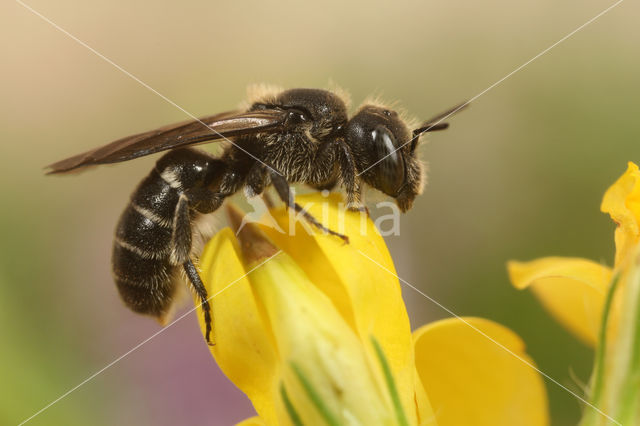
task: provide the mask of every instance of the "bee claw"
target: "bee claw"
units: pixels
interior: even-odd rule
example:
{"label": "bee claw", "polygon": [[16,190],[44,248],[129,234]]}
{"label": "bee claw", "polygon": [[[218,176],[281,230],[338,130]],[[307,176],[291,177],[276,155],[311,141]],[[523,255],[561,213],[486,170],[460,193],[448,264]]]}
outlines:
{"label": "bee claw", "polygon": [[332,235],[342,239],[345,245],[350,243],[349,237],[346,235],[331,230],[327,228],[325,228],[324,231],[330,235]]}

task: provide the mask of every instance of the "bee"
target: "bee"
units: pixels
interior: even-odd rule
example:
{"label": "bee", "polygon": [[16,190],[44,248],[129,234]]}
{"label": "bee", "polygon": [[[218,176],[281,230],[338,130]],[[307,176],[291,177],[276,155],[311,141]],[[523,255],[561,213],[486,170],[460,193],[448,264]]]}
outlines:
{"label": "bee", "polygon": [[[131,310],[166,321],[176,298],[177,290],[183,271],[201,302],[206,326],[206,341],[211,344],[212,319],[208,296],[194,263],[194,223],[199,217],[216,211],[228,197],[244,188],[249,195],[261,194],[272,185],[282,201],[318,229],[348,241],[348,237],[325,227],[293,200],[290,183],[303,183],[319,190],[330,190],[339,184],[344,188],[348,209],[363,210],[363,185],[368,185],[394,198],[401,212],[408,210],[424,186],[423,167],[416,152],[420,136],[426,132],[445,129],[449,125],[439,121],[467,105],[462,104],[432,118],[413,130],[397,112],[376,103],[365,104],[349,119],[345,97],[334,91],[300,88],[264,93],[250,100],[246,108],[205,117],[122,138],[106,145],[49,165],[47,174],[61,174],[83,170],[91,166],[121,162],[168,150],[135,190],[116,227],[112,256],[112,270],[121,298]],[[217,157],[192,147],[198,143],[228,141],[221,155]]]}

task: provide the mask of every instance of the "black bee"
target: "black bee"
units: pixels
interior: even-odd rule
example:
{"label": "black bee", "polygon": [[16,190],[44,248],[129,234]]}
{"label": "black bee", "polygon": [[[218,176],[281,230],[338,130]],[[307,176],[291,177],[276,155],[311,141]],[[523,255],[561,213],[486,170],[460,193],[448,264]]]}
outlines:
{"label": "black bee", "polygon": [[[366,184],[394,198],[402,211],[408,210],[423,187],[423,167],[415,152],[421,133],[447,128],[447,124],[439,121],[467,105],[463,104],[426,122],[412,131],[397,112],[377,104],[364,105],[350,119],[344,97],[330,91],[314,89],[292,89],[258,96],[244,110],[227,112],[123,138],[101,147],[49,165],[49,174],[62,174],[95,165],[121,162],[167,150],[171,150],[159,159],[151,173],[137,187],[117,226],[112,258],[113,274],[122,299],[131,310],[165,320],[175,299],[180,269],[184,271],[202,302],[206,325],[206,338],[210,344],[211,316],[207,293],[192,260],[193,223],[199,216],[213,212],[220,207],[225,198],[244,188],[250,194],[261,194],[271,184],[285,204],[299,212],[313,225],[348,242],[348,238],[325,227],[293,201],[290,184],[298,182],[319,189],[333,189],[339,182],[344,187],[348,208],[363,209],[362,184]],[[230,142],[219,158],[189,146],[206,142],[223,140]]]}

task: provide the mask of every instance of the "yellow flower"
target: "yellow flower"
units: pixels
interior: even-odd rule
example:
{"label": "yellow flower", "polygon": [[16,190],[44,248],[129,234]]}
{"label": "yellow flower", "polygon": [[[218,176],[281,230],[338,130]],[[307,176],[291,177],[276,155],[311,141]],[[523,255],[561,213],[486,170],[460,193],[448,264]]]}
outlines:
{"label": "yellow flower", "polygon": [[527,425],[549,425],[547,401],[543,379],[534,368],[535,364],[526,354],[524,342],[514,332],[499,324],[485,319],[464,317],[460,319],[453,318],[437,321],[422,327],[414,332],[416,367],[440,426],[472,425],[476,426]]}
{"label": "yellow flower", "polygon": [[[542,380],[532,368],[513,355],[530,362],[521,340],[509,330],[490,321],[475,318],[443,320],[420,328],[412,335],[398,280],[387,248],[371,221],[356,213],[343,211],[338,196],[325,197],[315,194],[298,198],[298,202],[330,228],[346,233],[350,239],[349,245],[334,237],[304,230],[309,226],[302,222],[295,223],[295,235],[284,234],[265,226],[246,224],[236,237],[230,229],[223,229],[208,243],[200,260],[201,275],[212,301],[214,347],[210,347],[212,354],[225,374],[251,399],[258,416],[244,421],[241,425],[337,424],[388,425],[477,425],[548,424],[547,403]],[[282,208],[270,212],[282,229],[289,230],[289,214]],[[232,221],[237,227],[237,213],[232,213]],[[202,313],[199,309],[200,324],[204,331]]]}
{"label": "yellow flower", "polygon": [[[600,324],[606,297],[614,273],[637,244],[640,237],[640,172],[636,164],[629,162],[627,171],[606,191],[600,209],[609,215],[617,225],[615,233],[616,256],[613,268],[585,259],[577,258],[551,257],[543,258],[528,262],[509,261],[507,268],[513,285],[518,289],[531,288],[549,312],[562,324],[583,341],[592,347],[597,344]],[[613,339],[619,320],[620,300],[616,297],[609,319],[609,337]]]}

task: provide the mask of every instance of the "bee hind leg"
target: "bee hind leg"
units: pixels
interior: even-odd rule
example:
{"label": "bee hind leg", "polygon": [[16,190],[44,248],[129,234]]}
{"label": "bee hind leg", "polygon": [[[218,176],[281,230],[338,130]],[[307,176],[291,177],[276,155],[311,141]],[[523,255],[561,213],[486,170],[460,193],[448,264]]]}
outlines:
{"label": "bee hind leg", "polygon": [[201,306],[203,311],[205,323],[205,338],[208,344],[211,346],[215,345],[210,338],[212,327],[211,308],[210,310],[209,298],[207,291],[199,276],[197,269],[190,258],[182,265],[194,289],[201,301]]}
{"label": "bee hind leg", "polygon": [[197,270],[190,257],[190,253],[192,246],[192,236],[190,216],[191,215],[190,208],[191,204],[200,211],[214,210],[222,202],[209,194],[197,194],[192,190],[188,190],[180,196],[174,215],[171,243],[172,250],[171,255],[172,262],[176,265],[182,264],[185,272],[194,290],[200,299],[205,321],[205,339],[209,345],[213,345],[210,338],[212,327],[211,309],[206,289],[200,278]]}
{"label": "bee hind leg", "polygon": [[300,205],[294,201],[293,194],[289,184],[284,176],[272,170],[271,175],[271,181],[279,197],[285,204],[289,208],[293,208],[298,213],[302,214],[305,220],[325,233],[339,237],[347,244],[349,243],[349,238],[345,235],[332,230],[326,227]]}

